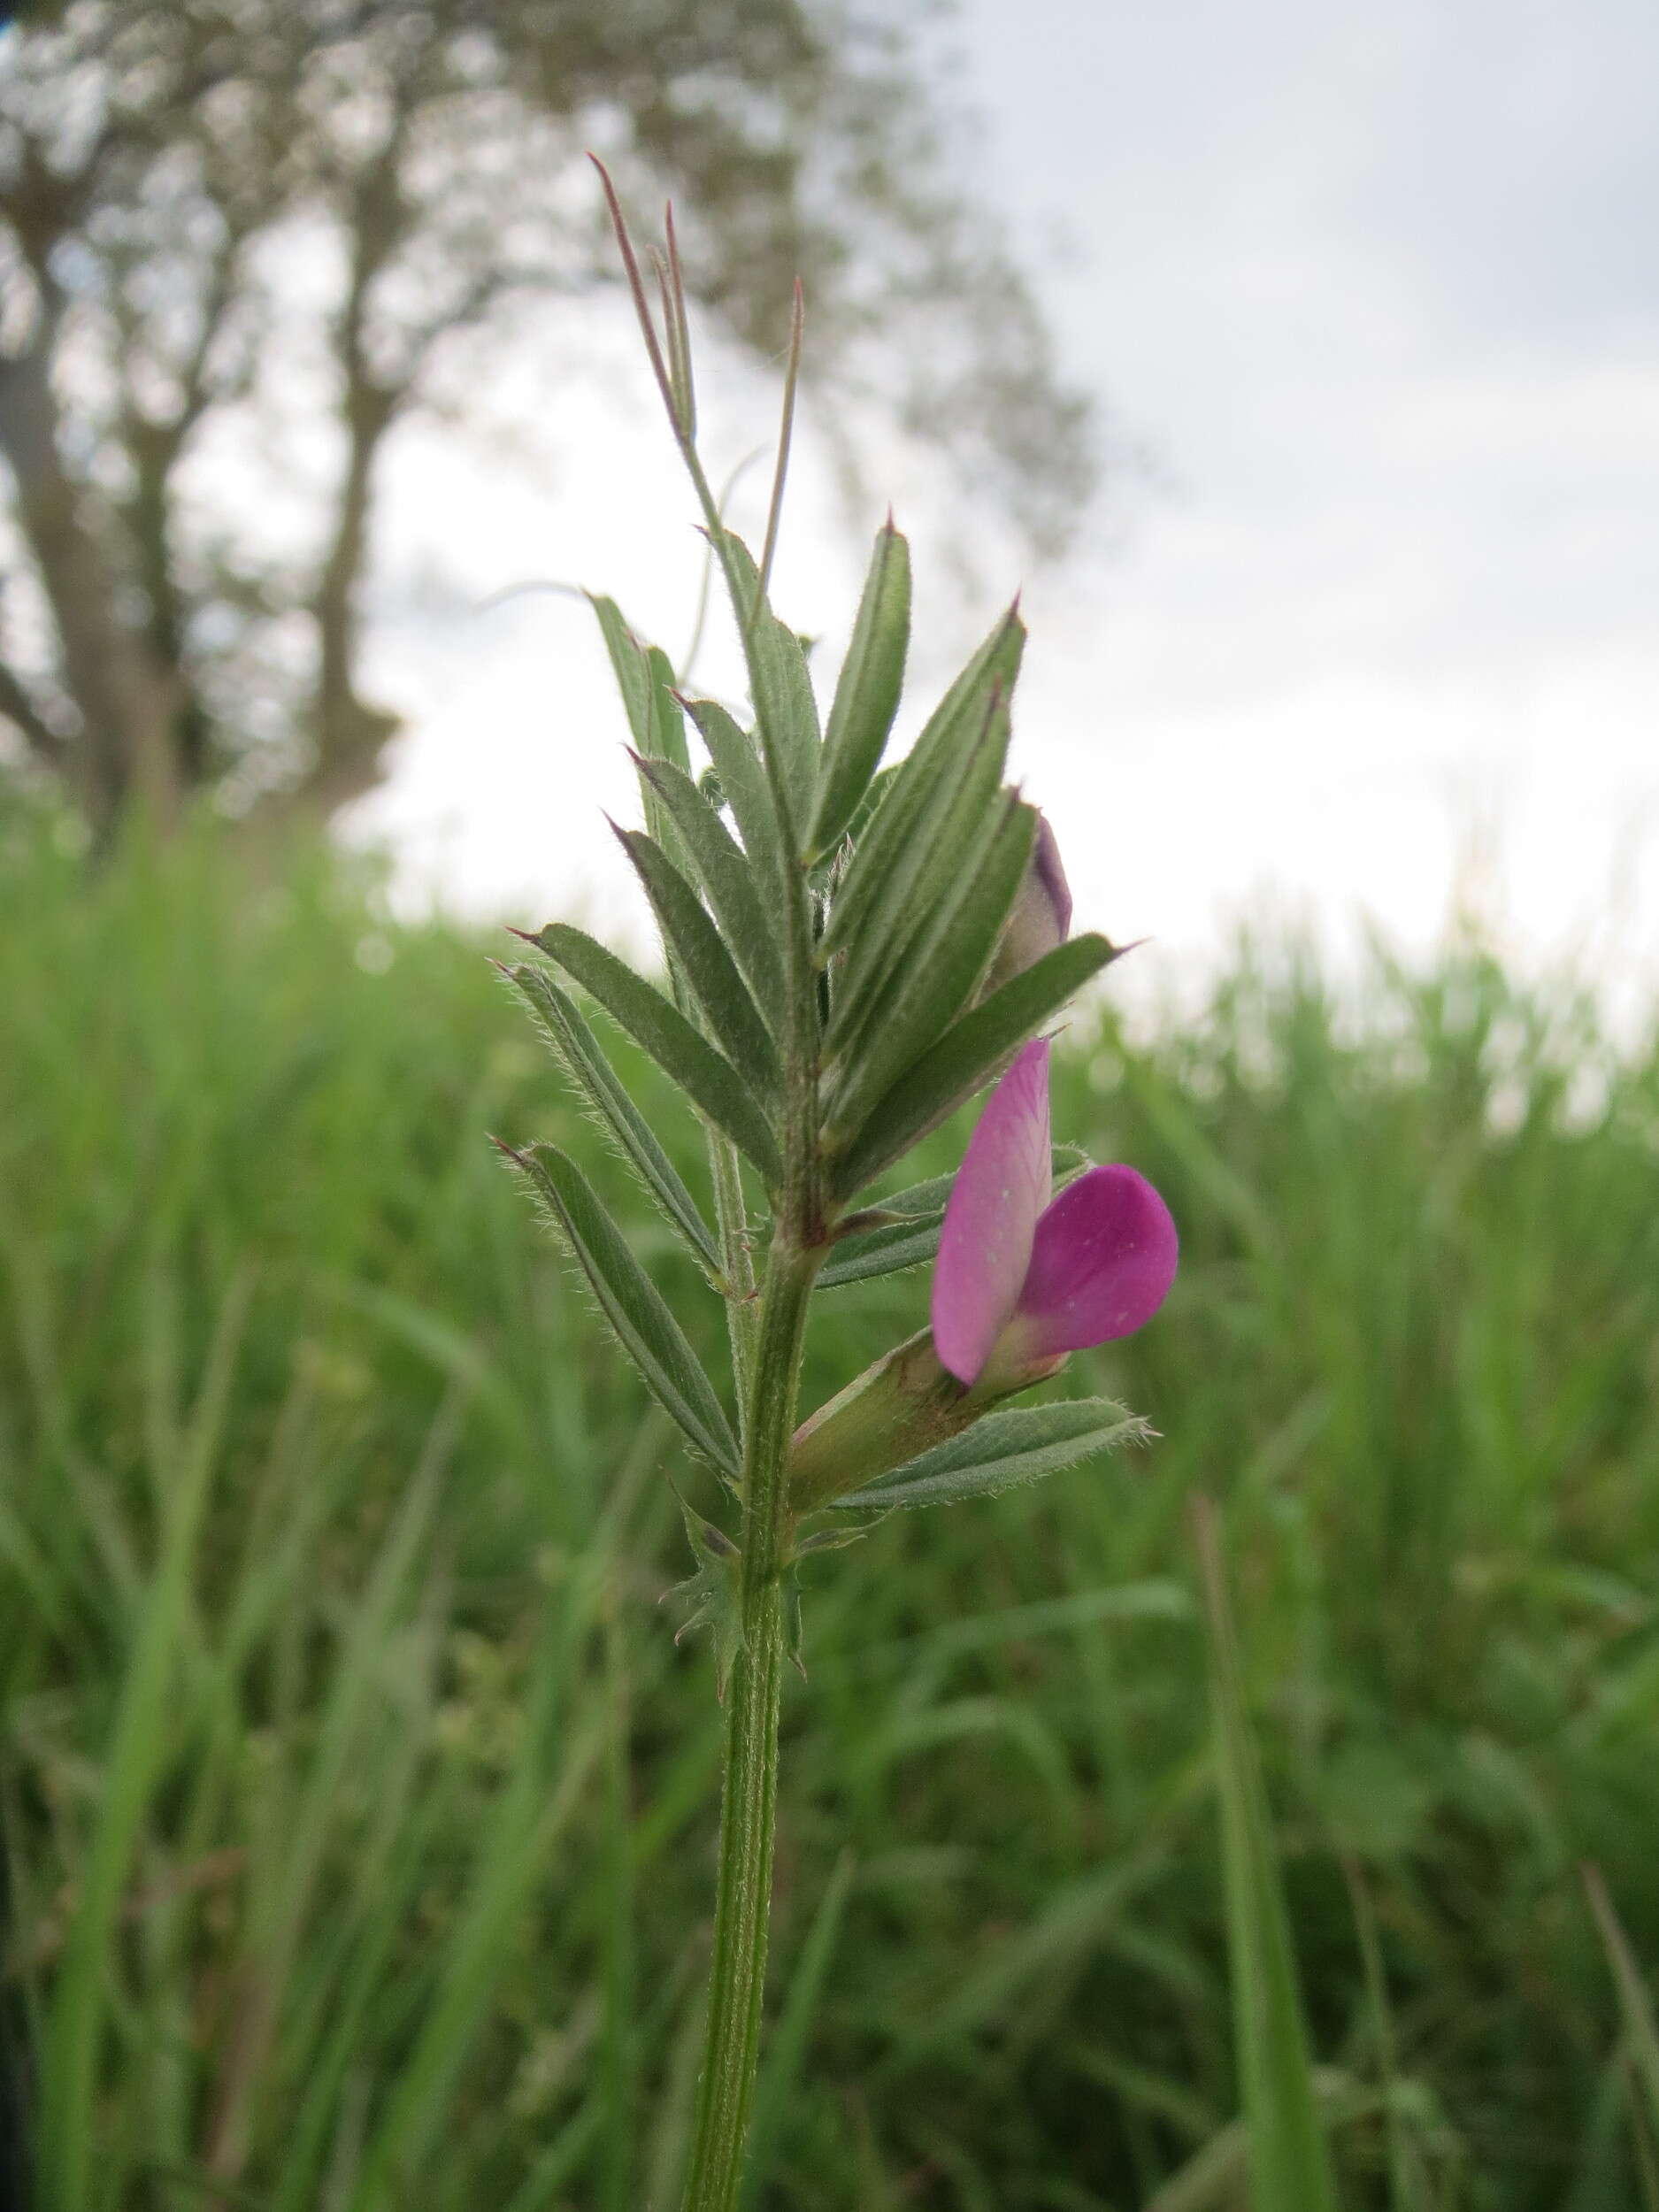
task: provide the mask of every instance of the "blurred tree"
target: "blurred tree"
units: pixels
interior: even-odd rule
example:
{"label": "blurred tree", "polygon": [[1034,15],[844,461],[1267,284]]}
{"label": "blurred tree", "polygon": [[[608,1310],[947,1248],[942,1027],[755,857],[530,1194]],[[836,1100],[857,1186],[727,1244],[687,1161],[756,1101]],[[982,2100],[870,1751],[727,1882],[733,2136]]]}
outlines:
{"label": "blurred tree", "polygon": [[[70,785],[101,837],[136,803],[166,824],[189,794],[211,787],[232,807],[327,812],[373,786],[396,718],[360,690],[359,654],[373,489],[389,438],[418,412],[457,404],[466,374],[517,311],[614,280],[586,146],[603,152],[627,197],[677,196],[691,288],[733,337],[764,354],[775,350],[796,272],[810,287],[815,373],[879,394],[903,426],[945,443],[958,471],[994,495],[1040,551],[1062,541],[1093,480],[1085,405],[1057,383],[1033,303],[994,234],[952,189],[902,26],[879,27],[820,0],[76,0],[26,12],[0,54],[0,444],[10,475],[11,557],[0,606],[0,724],[24,756]],[[207,451],[218,482],[247,486],[230,510],[201,498],[196,465]]]}

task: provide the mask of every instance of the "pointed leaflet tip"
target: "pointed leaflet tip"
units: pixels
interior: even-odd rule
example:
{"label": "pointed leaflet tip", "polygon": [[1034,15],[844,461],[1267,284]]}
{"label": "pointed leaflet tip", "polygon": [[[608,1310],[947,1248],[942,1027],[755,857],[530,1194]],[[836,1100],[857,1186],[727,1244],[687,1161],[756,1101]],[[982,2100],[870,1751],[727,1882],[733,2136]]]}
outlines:
{"label": "pointed leaflet tip", "polygon": [[766,604],[776,549],[792,442],[797,386],[803,342],[803,292],[798,276],[794,284],[789,343],[786,361],[781,416],[772,488],[753,604],[748,616],[751,630],[759,623]]}
{"label": "pointed leaflet tip", "polygon": [[675,422],[683,435],[689,437],[695,428],[695,407],[691,388],[688,348],[683,315],[676,302],[673,274],[664,252],[654,245],[649,250],[649,259],[657,282]]}
{"label": "pointed leaflet tip", "polygon": [[601,158],[589,150],[588,157],[598,173],[649,361],[668,414],[677,434],[683,431],[671,380],[650,311],[649,303],[629,231],[612,179]]}
{"label": "pointed leaflet tip", "polygon": [[685,429],[688,439],[695,438],[696,427],[696,405],[685,282],[680,254],[672,198],[665,203],[664,227],[677,351],[684,388]]}
{"label": "pointed leaflet tip", "polygon": [[1024,1047],[993,1093],[969,1145],[947,1203],[933,1283],[932,1317],[934,1347],[944,1367],[962,1383],[972,1386],[1020,1300],[1039,1224],[1050,1198],[1052,1178],[1048,1100],[1048,1042],[1038,1038]]}
{"label": "pointed leaflet tip", "polygon": [[540,941],[536,934],[526,932],[512,925],[503,925],[509,933],[526,943],[540,949]]}
{"label": "pointed leaflet tip", "polygon": [[525,1156],[492,1133],[487,1133],[488,1141],[503,1156],[521,1169],[528,1169],[529,1164]]}

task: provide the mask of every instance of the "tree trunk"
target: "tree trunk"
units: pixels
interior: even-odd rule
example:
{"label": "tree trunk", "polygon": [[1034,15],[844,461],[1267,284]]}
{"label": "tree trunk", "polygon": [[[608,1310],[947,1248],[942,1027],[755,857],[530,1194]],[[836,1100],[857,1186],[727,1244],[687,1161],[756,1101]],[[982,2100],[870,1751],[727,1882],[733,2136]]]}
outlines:
{"label": "tree trunk", "polygon": [[50,339],[44,332],[28,349],[0,365],[0,447],[16,480],[18,523],[30,548],[57,630],[63,683],[79,713],[81,726],[66,747],[66,765],[98,841],[107,842],[127,808],[139,807],[164,831],[176,824],[183,795],[173,734],[178,684],[118,612],[118,585],[88,510],[88,496],[65,472],[61,457],[57,406],[50,379]]}
{"label": "tree trunk", "polygon": [[401,717],[364,701],[355,685],[361,628],[360,587],[367,558],[373,472],[380,443],[396,414],[396,401],[376,389],[361,388],[350,394],[346,411],[349,445],[339,495],[334,531],[313,602],[319,655],[312,712],[316,756],[310,773],[297,795],[303,806],[324,818],[374,787],[383,774],[383,749],[399,727]]}
{"label": "tree trunk", "polygon": [[172,480],[191,426],[192,417],[183,414],[169,420],[150,421],[133,415],[125,425],[124,439],[135,477],[132,494],[121,514],[130,539],[136,575],[149,606],[144,635],[154,666],[172,672],[174,702],[171,750],[180,790],[188,795],[208,783],[212,768],[210,717],[187,668],[185,649],[187,607],[174,572],[175,527],[172,500]]}

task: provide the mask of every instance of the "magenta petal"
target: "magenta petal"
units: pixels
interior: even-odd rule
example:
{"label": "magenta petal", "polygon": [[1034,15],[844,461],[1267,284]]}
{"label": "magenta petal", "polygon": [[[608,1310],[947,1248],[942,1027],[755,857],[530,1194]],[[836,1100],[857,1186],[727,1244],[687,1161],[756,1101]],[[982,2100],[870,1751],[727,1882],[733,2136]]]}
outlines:
{"label": "magenta petal", "polygon": [[1091,1167],[1064,1190],[1040,1218],[1018,1308],[1037,1349],[1044,1356],[1080,1349],[1129,1334],[1145,1324],[1162,1304],[1173,1281],[1178,1262],[1178,1233],[1166,1205],[1152,1185],[1128,1165]]}
{"label": "magenta petal", "polygon": [[1023,1048],[994,1091],[971,1140],[946,1207],[932,1291],[932,1325],[935,1349],[943,1365],[964,1385],[974,1382],[1001,1331],[1016,1310],[1033,1251],[1033,1240],[1052,1190],[1047,1040],[1036,1040]]}

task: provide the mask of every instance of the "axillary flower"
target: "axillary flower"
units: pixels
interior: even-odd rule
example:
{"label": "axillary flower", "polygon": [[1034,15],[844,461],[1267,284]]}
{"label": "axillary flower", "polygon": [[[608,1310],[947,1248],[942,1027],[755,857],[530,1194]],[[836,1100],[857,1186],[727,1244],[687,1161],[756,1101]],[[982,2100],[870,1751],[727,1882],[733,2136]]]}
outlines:
{"label": "axillary flower", "polygon": [[970,1389],[995,1382],[1018,1387],[1057,1369],[1070,1352],[1131,1334],[1153,1317],[1169,1293],[1178,1263],[1178,1233],[1165,1203],[1150,1183],[1127,1165],[1091,1166],[1053,1197],[1048,1040],[1039,1038],[1021,1051],[992,1094],[967,1149],[946,1208],[932,1292],[933,1340],[942,1366]]}
{"label": "axillary flower", "polygon": [[932,1286],[931,1325],[876,1363],[796,1431],[791,1455],[790,1495],[800,1512],[846,1496],[964,1432],[1000,1402],[1058,1372],[1071,1352],[1128,1335],[1149,1320],[1164,1302],[1176,1274],[1179,1241],[1168,1208],[1151,1183],[1123,1164],[1088,1167],[1054,1195],[1048,1087],[1049,1043],[1040,1038],[1023,1048],[993,1092],[972,1136],[946,1203]]}

